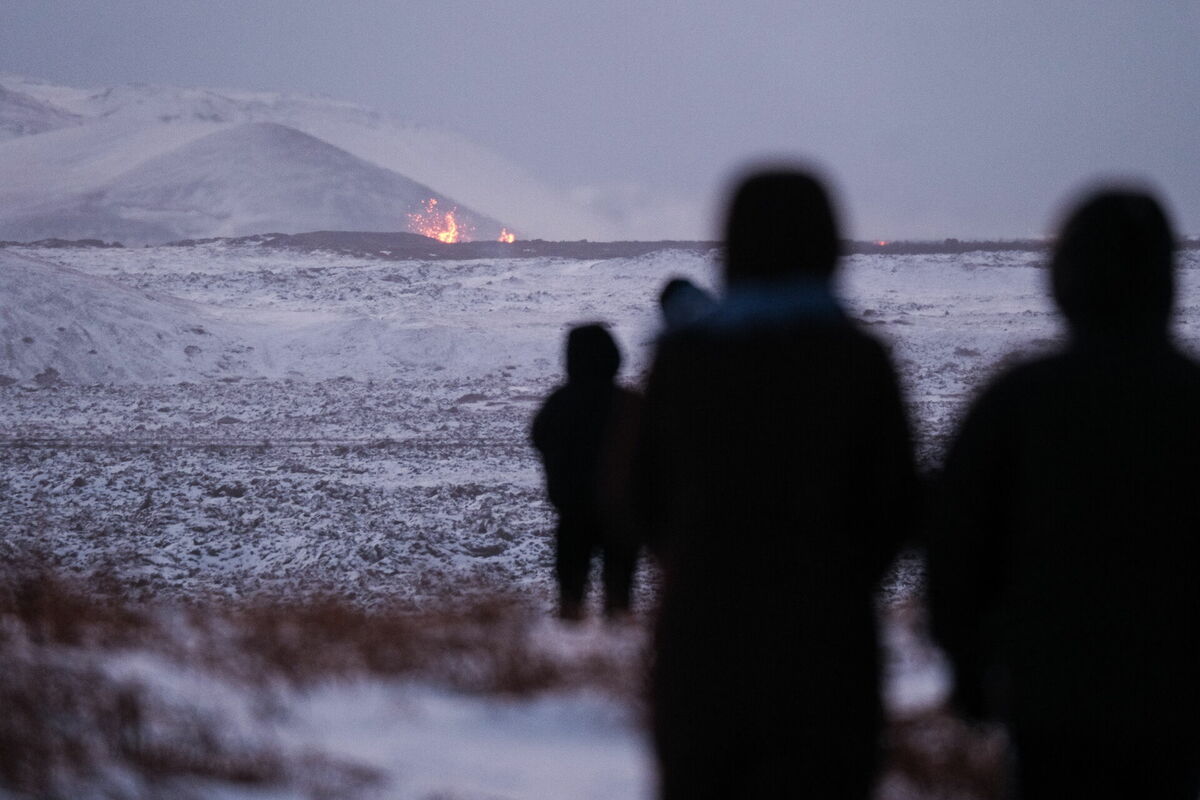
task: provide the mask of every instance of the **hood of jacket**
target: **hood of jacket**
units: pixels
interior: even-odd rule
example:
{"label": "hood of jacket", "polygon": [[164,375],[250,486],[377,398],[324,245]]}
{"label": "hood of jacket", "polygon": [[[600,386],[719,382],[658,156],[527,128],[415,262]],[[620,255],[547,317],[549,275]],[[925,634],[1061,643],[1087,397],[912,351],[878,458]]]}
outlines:
{"label": "hood of jacket", "polygon": [[612,336],[604,326],[599,324],[590,324],[577,327],[571,330],[568,336],[566,348],[566,359],[568,382],[576,383],[612,382],[620,367],[621,358],[619,350]]}
{"label": "hood of jacket", "polygon": [[1148,194],[1139,191],[1107,190],[1092,194],[1070,214],[1060,232],[1051,263],[1051,279],[1054,297],[1077,337],[1137,339],[1166,337],[1174,295],[1173,261],[1175,240],[1168,220],[1160,204]]}

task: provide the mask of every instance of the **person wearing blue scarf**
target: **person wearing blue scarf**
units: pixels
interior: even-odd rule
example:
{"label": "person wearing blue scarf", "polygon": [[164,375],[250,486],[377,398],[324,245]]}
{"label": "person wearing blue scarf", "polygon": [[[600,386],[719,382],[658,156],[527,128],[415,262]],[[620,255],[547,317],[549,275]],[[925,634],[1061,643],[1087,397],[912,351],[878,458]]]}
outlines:
{"label": "person wearing blue scarf", "polygon": [[842,309],[831,288],[840,248],[834,210],[821,183],[805,171],[784,168],[751,174],[734,192],[725,235],[724,296],[703,316],[662,336],[648,377],[634,481],[639,520],[664,571],[650,688],[654,740],[663,798],[869,797],[879,759],[882,720],[879,657],[873,599],[887,566],[914,529],[919,492],[908,427],[895,373],[883,346],[856,327]]}

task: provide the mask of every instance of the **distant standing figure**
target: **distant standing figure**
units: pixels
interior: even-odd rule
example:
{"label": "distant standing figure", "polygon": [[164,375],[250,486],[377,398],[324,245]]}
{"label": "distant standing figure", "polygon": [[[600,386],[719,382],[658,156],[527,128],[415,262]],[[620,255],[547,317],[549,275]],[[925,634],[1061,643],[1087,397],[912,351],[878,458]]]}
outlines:
{"label": "distant standing figure", "polygon": [[914,525],[917,484],[907,424],[895,375],[883,346],[854,326],[831,291],[840,244],[832,207],[821,184],[806,173],[788,170],[755,174],[738,187],[728,215],[724,297],[704,319],[662,337],[647,384],[636,476],[638,504],[664,573],[651,686],[654,737],[664,800],[816,797],[867,798],[873,787],[882,721],[874,599],[881,577]]}
{"label": "distant standing figure", "polygon": [[613,473],[621,464],[619,431],[626,427],[626,419],[637,412],[638,395],[614,383],[621,362],[618,347],[604,325],[592,324],[574,328],[568,335],[566,348],[567,382],[552,393],[536,415],[532,427],[532,442],[543,460],[549,499],[558,512],[555,561],[559,592],[559,615],[567,620],[581,618],[587,579],[594,551],[601,551],[606,614],[616,616],[629,611],[638,538],[624,527],[621,506],[626,477]]}
{"label": "distant standing figure", "polygon": [[1173,346],[1167,330],[1173,295],[1173,233],[1160,205],[1145,193],[1113,190],[1094,194],[1073,212],[1061,231],[1050,268],[1053,293],[1071,328],[1071,341],[1061,353],[1020,366],[1003,375],[973,404],[948,453],[940,491],[940,511],[929,548],[929,586],[933,631],[955,665],[958,704],[968,715],[1000,718],[1008,724],[1015,749],[1019,795],[1023,798],[1196,798],[1200,790],[1200,367]]}
{"label": "distant standing figure", "polygon": [[710,294],[687,279],[678,277],[670,279],[660,292],[659,301],[666,330],[671,331],[698,322],[714,310],[717,302]]}

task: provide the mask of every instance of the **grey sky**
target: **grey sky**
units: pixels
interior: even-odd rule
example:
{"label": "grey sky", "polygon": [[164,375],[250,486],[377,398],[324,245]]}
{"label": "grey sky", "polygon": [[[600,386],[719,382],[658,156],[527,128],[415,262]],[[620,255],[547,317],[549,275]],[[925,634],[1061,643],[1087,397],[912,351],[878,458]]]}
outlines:
{"label": "grey sky", "polygon": [[1181,231],[1200,234],[1200,1],[1052,0],[1001,3],[970,0],[841,0],[837,2],[566,2],[562,0],[513,0],[507,3],[364,0],[360,2],[305,3],[282,0],[0,0],[0,69],[82,86],[131,82],[316,92],[358,101],[407,118],[457,129],[560,187],[629,185],[656,195],[714,198],[731,171],[750,158],[773,155],[806,156],[827,168],[844,202],[851,234],[861,238],[1021,236],[1045,233],[1064,197],[1092,177],[1116,174],[1147,178],[1167,195]]}

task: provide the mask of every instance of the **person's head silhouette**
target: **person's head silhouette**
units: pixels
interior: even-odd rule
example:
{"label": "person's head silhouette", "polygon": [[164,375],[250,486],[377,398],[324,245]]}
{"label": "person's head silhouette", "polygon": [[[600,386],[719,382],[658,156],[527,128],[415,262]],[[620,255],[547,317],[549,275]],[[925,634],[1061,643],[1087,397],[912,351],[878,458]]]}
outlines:
{"label": "person's head silhouette", "polygon": [[1173,266],[1174,238],[1169,220],[1160,204],[1146,192],[1122,189],[1106,189],[1092,193],[1074,208],[1061,228],[1051,264],[1052,287],[1055,299],[1076,333],[1124,337],[1165,335],[1174,293]]}
{"label": "person's head silhouette", "polygon": [[840,249],[838,226],[830,200],[822,183],[810,174],[793,167],[753,172],[736,187],[729,209],[725,237],[726,248],[725,281],[731,287],[750,282],[767,283],[799,279],[827,281],[834,271]]}
{"label": "person's head silhouette", "polygon": [[604,325],[597,323],[576,326],[569,333],[566,346],[566,355],[568,379],[573,382],[593,383],[598,382],[611,382],[619,370],[621,358],[619,349],[612,336]]}
{"label": "person's head silhouette", "polygon": [[711,312],[715,304],[714,300],[708,293],[686,278],[677,277],[670,280],[662,289],[659,296],[659,303],[667,330],[677,329],[698,321]]}

